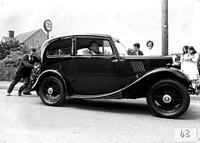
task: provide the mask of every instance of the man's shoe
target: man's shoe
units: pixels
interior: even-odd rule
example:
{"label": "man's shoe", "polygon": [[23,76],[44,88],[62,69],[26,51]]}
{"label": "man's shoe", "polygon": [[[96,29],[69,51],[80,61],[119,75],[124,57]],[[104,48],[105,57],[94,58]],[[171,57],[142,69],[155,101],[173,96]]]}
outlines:
{"label": "man's shoe", "polygon": [[7,93],[6,96],[10,96],[10,93]]}
{"label": "man's shoe", "polygon": [[29,92],[23,92],[24,95],[31,95],[31,93]]}
{"label": "man's shoe", "polygon": [[20,92],[18,92],[18,96],[21,96],[23,94]]}

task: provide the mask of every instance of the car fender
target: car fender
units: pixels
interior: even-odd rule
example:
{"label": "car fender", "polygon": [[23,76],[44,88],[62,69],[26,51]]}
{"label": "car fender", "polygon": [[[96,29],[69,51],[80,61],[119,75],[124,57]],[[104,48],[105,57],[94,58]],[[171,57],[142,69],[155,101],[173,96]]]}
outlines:
{"label": "car fender", "polygon": [[32,87],[32,91],[37,90],[37,89],[41,82],[44,78],[51,75],[59,77],[63,83],[65,91],[67,88],[66,83],[64,77],[63,76],[59,71],[55,70],[46,70],[42,72],[37,79],[35,83]]}
{"label": "car fender", "polygon": [[151,71],[145,74],[144,77],[149,76],[155,74],[164,73],[176,76],[186,82],[186,83],[190,84],[190,81],[187,75],[180,70],[176,68],[171,67],[167,67],[165,68],[158,68]]}
{"label": "car fender", "polygon": [[171,67],[168,67],[164,68],[158,68],[151,71],[144,75],[147,76],[151,76],[155,74],[164,74],[163,77],[170,77],[168,78],[172,77],[176,78],[180,80],[184,83],[185,86],[186,84],[186,87],[189,87],[191,83],[190,80],[187,75],[180,70],[176,68]]}
{"label": "car fender", "polygon": [[164,68],[158,68],[148,72],[140,77],[138,77],[138,79],[133,82],[122,89],[122,91],[126,93],[132,91],[130,92],[134,91],[145,92],[146,90],[141,89],[145,87],[146,89],[153,84],[158,81],[165,78],[165,79],[170,78],[175,79],[183,84],[188,88],[190,87],[191,83],[191,82],[187,76],[181,71],[177,69],[171,67],[168,67]]}

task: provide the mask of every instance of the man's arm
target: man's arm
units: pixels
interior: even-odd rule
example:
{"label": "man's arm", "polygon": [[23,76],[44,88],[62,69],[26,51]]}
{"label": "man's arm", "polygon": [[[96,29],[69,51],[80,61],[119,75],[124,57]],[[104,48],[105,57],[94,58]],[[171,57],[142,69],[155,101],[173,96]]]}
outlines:
{"label": "man's arm", "polygon": [[140,51],[140,55],[144,55],[142,51]]}
{"label": "man's arm", "polygon": [[21,62],[24,64],[25,67],[32,68],[35,66],[31,64],[30,64],[28,60],[28,56],[26,55],[24,56],[23,57]]}
{"label": "man's arm", "polygon": [[41,63],[41,58],[39,56],[35,56],[35,62]]}

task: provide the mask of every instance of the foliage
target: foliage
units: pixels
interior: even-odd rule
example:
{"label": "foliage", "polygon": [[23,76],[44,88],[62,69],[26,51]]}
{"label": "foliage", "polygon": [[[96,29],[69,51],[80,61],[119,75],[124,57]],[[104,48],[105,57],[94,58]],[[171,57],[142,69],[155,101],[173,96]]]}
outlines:
{"label": "foliage", "polygon": [[[29,49],[28,47],[23,44],[21,44],[17,41],[13,40],[12,41],[8,41],[3,43],[0,43],[0,81],[5,80],[12,80],[14,76],[20,61],[23,55],[28,53]],[[36,51],[39,55],[40,51],[40,48]]]}
{"label": "foliage", "polygon": [[20,50],[20,45],[19,41],[15,40],[8,40],[10,41],[2,42],[0,44],[0,60],[4,59],[7,55],[9,55],[11,51],[15,51]]}
{"label": "foliage", "polygon": [[5,58],[2,60],[0,60],[0,80],[9,80],[13,79],[13,77],[15,74],[17,67],[19,64],[21,57],[22,59],[23,53],[20,51],[11,51],[10,55],[7,55],[6,58]]}

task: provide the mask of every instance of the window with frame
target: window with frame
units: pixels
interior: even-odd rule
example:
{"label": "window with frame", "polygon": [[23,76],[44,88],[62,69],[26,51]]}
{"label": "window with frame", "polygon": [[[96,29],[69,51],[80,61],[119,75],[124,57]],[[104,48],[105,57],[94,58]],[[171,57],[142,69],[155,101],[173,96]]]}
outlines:
{"label": "window with frame", "polygon": [[109,40],[105,39],[89,38],[77,38],[76,41],[76,55],[85,56],[107,56],[112,55],[114,54],[111,46]]}
{"label": "window with frame", "polygon": [[66,38],[68,39],[59,39],[55,41],[52,42],[48,47],[47,55],[51,57],[62,57],[69,56],[71,55],[72,47],[72,39],[70,38]]}

